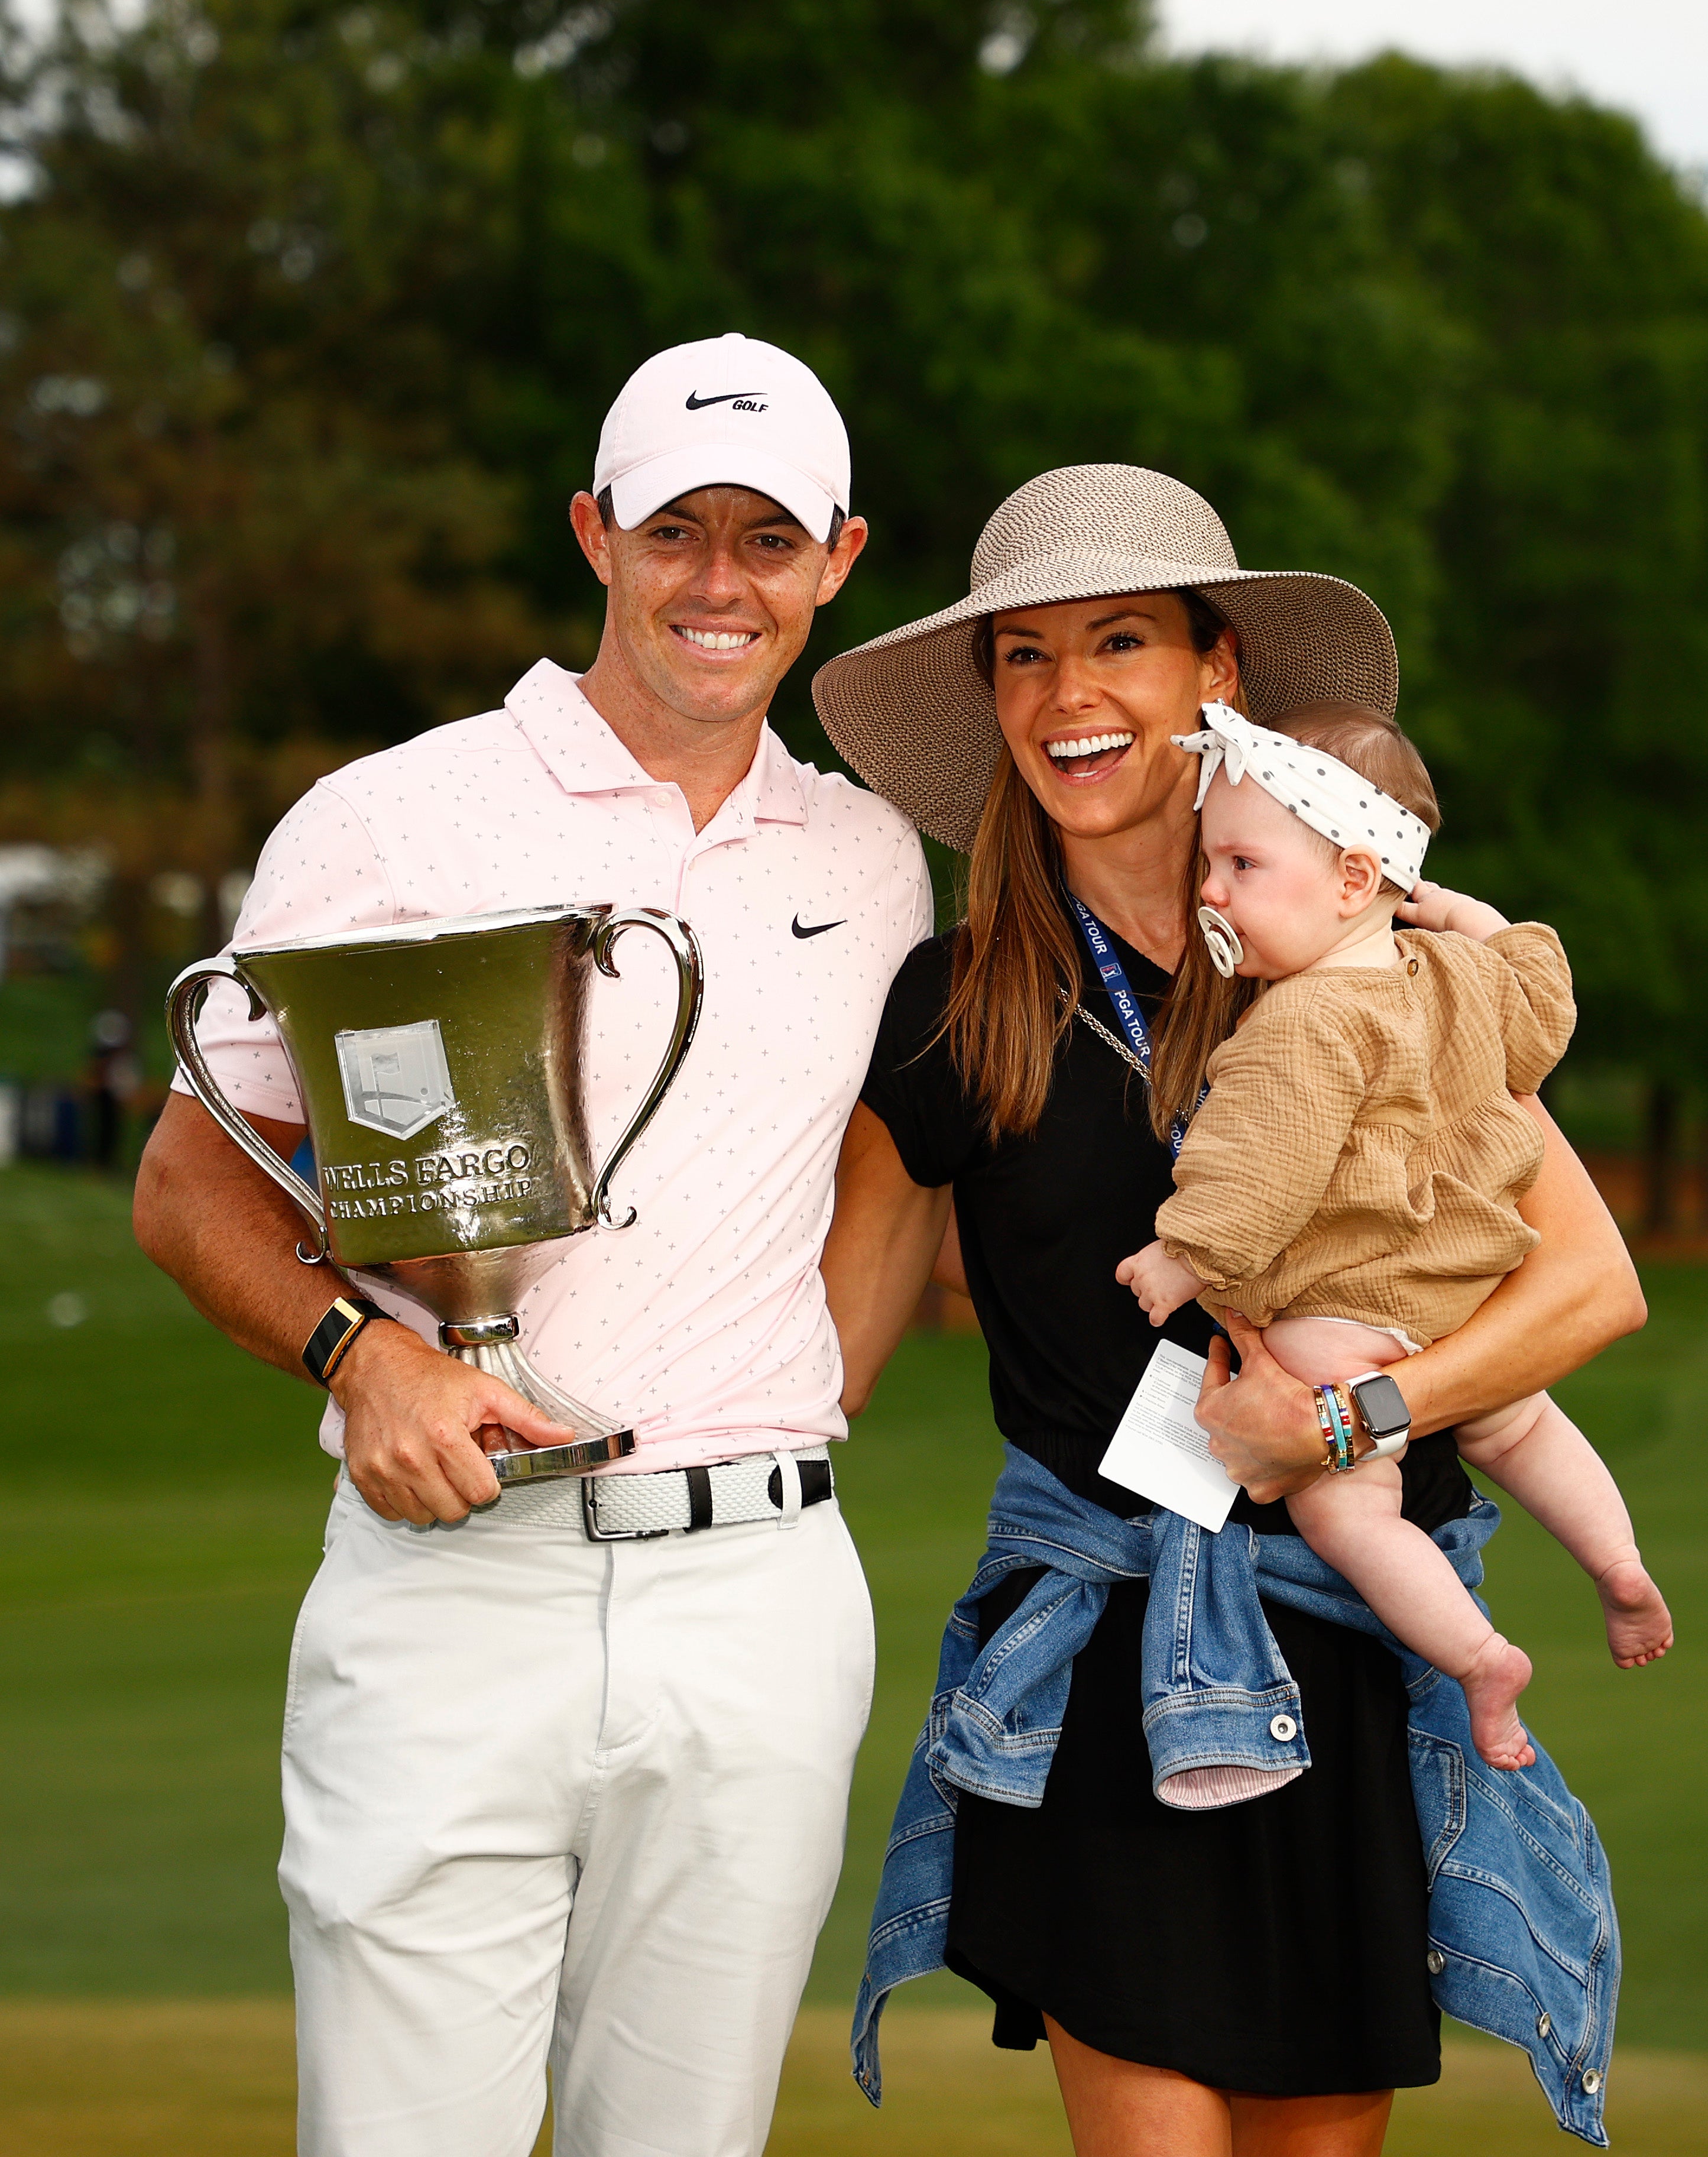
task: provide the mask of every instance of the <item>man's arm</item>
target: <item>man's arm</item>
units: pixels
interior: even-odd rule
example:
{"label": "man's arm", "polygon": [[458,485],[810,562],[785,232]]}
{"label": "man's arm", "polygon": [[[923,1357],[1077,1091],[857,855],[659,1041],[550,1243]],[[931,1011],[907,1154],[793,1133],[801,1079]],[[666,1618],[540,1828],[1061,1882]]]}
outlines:
{"label": "man's arm", "polygon": [[821,1263],[829,1306],[840,1337],[844,1366],[843,1410],[852,1417],[864,1410],[878,1377],[901,1338],[943,1250],[950,1214],[951,1187],[928,1188],[913,1182],[883,1120],[862,1103],[856,1104],[838,1160],[835,1212]]}
{"label": "man's arm", "polygon": [[[1623,1238],[1582,1164],[1540,1102],[1526,1096],[1520,1103],[1543,1130],[1546,1148],[1542,1171],[1518,1210],[1542,1240],[1462,1328],[1393,1368],[1421,1436],[1546,1389],[1646,1321],[1646,1304]],[[1324,1449],[1309,1390],[1282,1370],[1263,1346],[1261,1335],[1235,1314],[1227,1322],[1242,1362],[1239,1378],[1230,1382],[1227,1346],[1215,1342],[1197,1413],[1217,1459],[1260,1502],[1307,1487],[1320,1471]]]}
{"label": "man's arm", "polygon": [[[306,1382],[301,1351],[332,1300],[349,1286],[331,1265],[306,1266],[294,1254],[306,1224],[285,1193],[223,1133],[199,1103],[173,1093],[149,1142],[138,1172],[132,1217],[141,1249],[177,1282],[196,1309],[251,1354]],[[346,1416],[346,1457],[352,1478],[366,1502],[383,1517],[423,1525],[457,1520],[497,1495],[497,1482],[478,1438],[484,1429],[505,1425],[533,1444],[562,1443],[563,1431],[501,1382],[438,1351],[403,1324],[373,1324],[363,1329],[332,1375],[330,1389]],[[304,1135],[300,1126],[253,1117],[256,1133],[288,1160]]]}

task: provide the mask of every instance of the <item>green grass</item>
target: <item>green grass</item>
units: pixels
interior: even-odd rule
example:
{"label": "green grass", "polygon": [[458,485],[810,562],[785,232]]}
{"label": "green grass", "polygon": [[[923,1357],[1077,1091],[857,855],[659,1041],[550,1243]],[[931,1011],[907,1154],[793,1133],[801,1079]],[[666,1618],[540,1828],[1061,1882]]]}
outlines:
{"label": "green grass", "polygon": [[[13,1994],[200,1995],[281,1991],[288,1984],[283,1918],[271,1878],[279,1834],[276,1758],[279,1707],[293,1610],[316,1561],[332,1470],[315,1445],[316,1396],[232,1350],[138,1254],[129,1236],[126,1195],[90,1177],[19,1167],[0,1175],[0,1337],[13,1401],[0,1460],[0,1990]],[[81,1325],[55,1328],[44,1315],[51,1300],[69,1292],[88,1306]]]}
{"label": "green grass", "polygon": [[[0,1992],[15,1996],[194,1998],[283,1993],[288,1984],[284,1926],[271,1876],[279,1839],[276,1730],[295,1606],[316,1562],[331,1470],[315,1444],[316,1395],[245,1359],[203,1323],[130,1245],[122,1194],[93,1180],[23,1167],[0,1174],[0,1331],[13,1399],[0,1468]],[[1625,1932],[1628,1975],[1620,2034],[1633,2045],[1694,2049],[1708,2027],[1708,1873],[1696,1856],[1708,1827],[1702,1636],[1708,1620],[1708,1456],[1697,1434],[1708,1413],[1708,1269],[1676,1266],[1651,1274],[1652,1326],[1561,1392],[1618,1472],[1680,1626],[1681,1646],[1654,1671],[1619,1674],[1607,1660],[1591,1591],[1552,1543],[1514,1510],[1490,1556],[1496,1614],[1538,1662],[1525,1712],[1599,1822],[1610,1848]],[[978,1340],[950,1336],[909,1340],[836,1465],[877,1604],[881,1666],[872,1726],[856,1780],[846,1870],[812,1976],[811,1999],[841,2009],[851,1997],[884,1831],[933,1672],[942,1616],[975,1560],[996,1454]],[[64,1291],[85,1299],[85,1322],[55,1329],[44,1308]],[[965,1990],[947,1978],[911,1990],[916,2000],[967,2000]]]}

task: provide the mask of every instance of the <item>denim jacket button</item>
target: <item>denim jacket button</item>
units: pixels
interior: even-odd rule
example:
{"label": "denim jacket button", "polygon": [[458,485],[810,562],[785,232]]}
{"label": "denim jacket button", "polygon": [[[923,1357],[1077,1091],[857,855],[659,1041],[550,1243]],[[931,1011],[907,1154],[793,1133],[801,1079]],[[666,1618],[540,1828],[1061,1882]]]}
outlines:
{"label": "denim jacket button", "polygon": [[1297,1733],[1297,1724],[1294,1718],[1284,1713],[1277,1713],[1271,1720],[1268,1727],[1270,1737],[1278,1743],[1286,1743],[1294,1739]]}
{"label": "denim jacket button", "polygon": [[1592,2068],[1585,2072],[1582,2077],[1582,2087],[1587,2094],[1592,2096],[1598,2092],[1602,2085],[1603,2077],[1599,2071]]}
{"label": "denim jacket button", "polygon": [[1445,1956],[1438,1949],[1432,1948],[1428,1952],[1426,1957],[1426,1967],[1431,1975],[1440,1975],[1445,1968]]}
{"label": "denim jacket button", "polygon": [[1536,2026],[1537,2034],[1540,2037],[1546,2038],[1551,2031],[1551,2018],[1549,2013],[1545,2010],[1539,2016]]}

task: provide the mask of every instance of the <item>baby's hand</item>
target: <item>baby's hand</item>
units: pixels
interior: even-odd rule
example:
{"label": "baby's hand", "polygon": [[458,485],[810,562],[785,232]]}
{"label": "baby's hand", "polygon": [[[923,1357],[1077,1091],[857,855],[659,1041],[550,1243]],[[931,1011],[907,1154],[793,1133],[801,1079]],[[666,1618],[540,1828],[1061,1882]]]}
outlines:
{"label": "baby's hand", "polygon": [[1129,1286],[1150,1316],[1153,1326],[1160,1327],[1173,1312],[1198,1295],[1205,1284],[1187,1264],[1170,1257],[1160,1240],[1121,1262],[1115,1271],[1118,1281]]}
{"label": "baby's hand", "polygon": [[1510,925],[1497,910],[1483,902],[1426,880],[1419,880],[1411,895],[1396,909],[1396,921],[1428,930],[1455,932],[1481,942]]}

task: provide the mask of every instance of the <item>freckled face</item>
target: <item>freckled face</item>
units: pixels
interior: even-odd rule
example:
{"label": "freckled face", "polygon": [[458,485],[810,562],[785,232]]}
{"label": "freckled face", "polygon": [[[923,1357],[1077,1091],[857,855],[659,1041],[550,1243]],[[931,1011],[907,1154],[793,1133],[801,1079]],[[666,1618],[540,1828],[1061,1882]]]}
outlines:
{"label": "freckled face", "polygon": [[720,723],[766,707],[774,689],[805,644],[815,610],[837,592],[865,541],[865,521],[848,518],[833,549],[818,543],[791,514],[763,495],[739,486],[716,486],[697,490],[660,510],[632,530],[603,528],[592,496],[576,497],[576,532],[597,574],[610,591],[606,636],[620,647],[627,671],[662,707],[688,719]]}
{"label": "freckled face", "polygon": [[1345,935],[1347,920],[1340,906],[1342,883],[1337,858],[1307,826],[1248,776],[1236,787],[1219,769],[1207,792],[1201,813],[1201,841],[1209,867],[1201,891],[1203,900],[1227,918],[1240,935],[1246,955],[1236,971],[1244,978],[1283,980],[1314,964]]}
{"label": "freckled face", "polygon": [[1238,674],[1231,642],[1224,636],[1208,654],[1194,648],[1186,606],[1172,592],[1157,592],[1005,611],[993,618],[994,683],[998,722],[1018,770],[1052,821],[1068,835],[1093,838],[1125,831],[1150,818],[1186,780],[1189,758],[1171,745],[1170,735],[1194,731],[1201,704],[1233,693]]}

